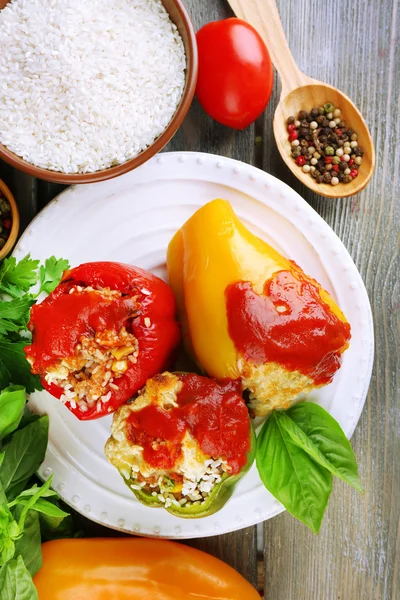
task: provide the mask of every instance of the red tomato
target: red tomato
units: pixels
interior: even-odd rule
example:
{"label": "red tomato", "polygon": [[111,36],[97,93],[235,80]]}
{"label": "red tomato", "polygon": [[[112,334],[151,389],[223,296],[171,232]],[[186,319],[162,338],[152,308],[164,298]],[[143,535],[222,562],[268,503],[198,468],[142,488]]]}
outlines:
{"label": "red tomato", "polygon": [[273,88],[273,69],[268,51],[261,37],[251,25],[236,18],[206,24],[197,34],[199,57],[199,71],[196,94],[201,105],[208,114],[220,123],[236,129],[243,129],[252,123],[264,110],[268,103]]}

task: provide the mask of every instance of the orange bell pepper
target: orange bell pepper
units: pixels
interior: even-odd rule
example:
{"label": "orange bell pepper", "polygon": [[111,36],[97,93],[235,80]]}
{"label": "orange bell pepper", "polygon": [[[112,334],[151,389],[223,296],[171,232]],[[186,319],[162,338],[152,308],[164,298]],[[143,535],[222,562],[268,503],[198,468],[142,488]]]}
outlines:
{"label": "orange bell pepper", "polygon": [[34,579],[40,600],[194,600],[260,600],[255,588],[233,569],[221,561],[201,551],[176,543],[158,540],[127,538],[118,539],[79,539],[54,541],[43,544],[43,566]]}
{"label": "orange bell pepper", "polygon": [[183,225],[169,244],[167,259],[169,281],[176,297],[186,346],[189,352],[210,376],[217,378],[241,378],[243,387],[250,392],[250,406],[256,414],[266,415],[272,408],[286,408],[300,392],[307,392],[329,382],[340,365],[341,355],[347,347],[350,336],[350,327],[344,315],[330,295],[298,266],[253,234],[241,223],[228,202],[217,199],[203,206]]}

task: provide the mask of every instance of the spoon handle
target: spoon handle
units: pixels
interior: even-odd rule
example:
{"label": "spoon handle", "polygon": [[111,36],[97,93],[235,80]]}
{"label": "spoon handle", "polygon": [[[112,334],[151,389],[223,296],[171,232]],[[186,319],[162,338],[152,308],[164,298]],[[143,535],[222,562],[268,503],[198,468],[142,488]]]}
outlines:
{"label": "spoon handle", "polygon": [[310,83],[311,79],[299,70],[289,48],[279,15],[275,0],[227,0],[236,16],[248,22],[259,32],[267,46],[271,56],[272,61],[280,76],[282,84],[282,97],[285,97],[292,90]]}

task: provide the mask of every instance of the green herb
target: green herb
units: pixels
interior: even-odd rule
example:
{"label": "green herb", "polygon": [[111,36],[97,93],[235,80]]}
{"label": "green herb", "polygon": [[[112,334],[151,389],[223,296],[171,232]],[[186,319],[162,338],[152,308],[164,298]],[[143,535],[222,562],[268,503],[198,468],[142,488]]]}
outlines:
{"label": "green herb", "polygon": [[19,526],[23,529],[28,511],[33,510],[44,514],[58,520],[58,524],[69,515],[50,502],[44,499],[46,497],[58,496],[54,491],[50,490],[50,486],[52,481],[52,475],[43,486],[39,487],[35,485],[30,489],[24,491],[16,497],[13,501],[8,503],[8,509],[18,505],[23,506],[19,521]]}
{"label": "green herb", "polygon": [[48,294],[52,292],[58,284],[64,271],[69,268],[69,264],[67,260],[63,259],[57,259],[53,256],[45,261],[45,264],[40,267],[40,292],[45,292]]}
{"label": "green herb", "polygon": [[52,503],[41,498],[39,498],[32,507],[32,509],[52,519],[53,524],[55,528],[59,526],[65,517],[66,518],[69,514],[62,510]]}
{"label": "green herb", "polygon": [[349,442],[339,425],[322,407],[310,402],[303,402],[293,406],[287,411],[274,411],[265,423],[257,440],[256,464],[262,481],[271,494],[281,502],[290,513],[311,528],[315,533],[319,531],[332,487],[332,474],[353,485],[359,491],[363,491],[358,478],[356,461]]}
{"label": "green herb", "polygon": [[0,333],[3,335],[10,331],[19,331],[21,327],[21,323],[25,323],[29,314],[29,310],[33,303],[30,295],[26,295],[26,296],[14,299],[11,301],[0,301]]}
{"label": "green herb", "polygon": [[332,475],[325,469],[313,461],[306,452],[295,444],[280,423],[279,413],[274,411],[265,424],[258,439],[256,462],[261,479],[266,487],[285,507],[291,514],[310,527],[315,533],[319,531],[324,513],[332,488]]}
{"label": "green herb", "polygon": [[[42,565],[41,539],[57,538],[62,531],[63,537],[73,535],[69,516],[58,504],[58,495],[51,488],[52,476],[41,487],[36,484],[27,487],[44,458],[48,439],[48,416],[29,415],[25,406],[26,392],[22,386],[10,386],[0,393],[0,491],[0,600],[29,600],[38,599],[32,578]],[[66,519],[68,524],[63,525]]]}
{"label": "green herb", "polygon": [[[42,565],[41,540],[41,523],[47,540],[51,539],[52,533],[57,537],[58,531],[71,532],[70,516],[57,505],[57,493],[50,490],[51,478],[41,487],[36,484],[25,490],[44,458],[48,439],[48,417],[32,415],[26,410],[26,391],[31,392],[41,387],[38,377],[31,374],[29,364],[25,358],[24,349],[31,339],[27,326],[31,308],[40,294],[52,292],[59,282],[64,270],[68,268],[68,262],[51,257],[42,265],[28,256],[18,262],[12,257],[3,261],[0,270],[0,389],[4,388],[0,396],[0,600],[37,600],[37,593],[31,578]],[[15,386],[8,385],[17,382],[23,385]],[[68,516],[68,526],[62,526]],[[30,291],[36,286],[37,292]]]}
{"label": "green herb", "polygon": [[28,292],[38,281],[38,269],[40,261],[31,259],[29,254],[17,263],[17,261],[15,257],[6,258],[3,262],[0,269],[0,292],[9,293],[12,297],[16,290],[20,290],[18,295],[22,295],[22,292]]}
{"label": "green herb", "polygon": [[[31,476],[35,473],[44,459],[48,437],[48,417],[44,416],[22,428],[16,431],[12,436],[10,440],[3,448],[5,455],[0,472],[0,481],[9,499],[12,499],[16,496],[23,490]],[[18,489],[22,486],[21,490]]]}
{"label": "green herb", "polygon": [[[32,577],[38,572],[42,565],[41,538],[41,533],[39,513],[35,511],[29,511],[26,518],[22,537],[15,542],[15,555],[20,555]],[[19,505],[15,511],[16,519],[18,521],[23,507]]]}
{"label": "green herb", "polygon": [[16,559],[9,562],[0,570],[0,600],[38,600],[38,596],[37,591],[33,583],[31,575],[25,565],[21,556],[18,556]]}
{"label": "green herb", "polygon": [[25,392],[24,388],[19,388],[16,386],[13,388],[11,387],[2,391],[0,395],[0,440],[4,438],[11,433],[18,427],[23,416],[26,400]]}
{"label": "green herb", "polygon": [[0,566],[2,566],[14,557],[15,553],[15,540],[19,539],[22,535],[22,531],[7,505],[5,504],[0,507]]}
{"label": "green herb", "polygon": [[[29,365],[25,357],[24,348],[30,342],[30,333],[27,328],[29,317],[30,309],[41,293],[50,293],[58,285],[63,273],[69,266],[68,261],[51,257],[41,265],[38,260],[34,260],[28,255],[18,262],[12,257],[5,259],[0,267],[0,388],[4,388],[10,384],[17,382],[25,386],[29,393],[41,388],[39,377],[31,374]],[[35,293],[31,291],[35,286],[39,288]]]}
{"label": "green herb", "polygon": [[19,425],[18,429],[21,429],[34,422],[40,419],[40,415],[30,413],[30,412],[26,406],[24,412],[24,413]]}
{"label": "green herb", "polygon": [[32,392],[36,389],[42,389],[39,378],[35,375],[31,374],[30,366],[25,357],[24,350],[25,346],[29,343],[29,339],[25,339],[19,338],[15,340],[7,339],[3,339],[0,335],[0,387],[5,387],[12,382],[19,382],[25,386],[28,393]]}
{"label": "green herb", "polygon": [[337,477],[348,483],[363,494],[363,489],[359,480],[356,460],[351,445],[337,421],[319,405],[309,402],[304,402],[293,406],[287,411],[279,414],[280,422],[295,443],[308,453],[310,457]]}
{"label": "green herb", "polygon": [[[14,503],[22,502],[32,496],[36,495],[39,488],[37,484],[35,484],[30,488],[25,490],[18,495],[13,502]],[[41,498],[48,497],[58,497],[58,494],[47,486],[45,490],[43,485],[42,489]]]}
{"label": "green herb", "polygon": [[[61,519],[59,516],[53,516],[43,513],[37,513],[39,516],[40,526],[42,541],[44,541],[69,538],[82,537],[83,533],[82,531],[77,529],[71,514]],[[50,502],[56,507],[61,508],[61,503],[57,496],[52,497]]]}

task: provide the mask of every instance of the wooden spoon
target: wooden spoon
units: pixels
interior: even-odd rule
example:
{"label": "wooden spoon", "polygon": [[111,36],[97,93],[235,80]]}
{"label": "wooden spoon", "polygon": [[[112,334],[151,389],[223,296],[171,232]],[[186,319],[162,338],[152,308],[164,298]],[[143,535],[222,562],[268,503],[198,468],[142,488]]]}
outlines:
{"label": "wooden spoon", "polygon": [[[302,183],[318,194],[331,198],[339,198],[351,196],[361,191],[368,183],[373,173],[375,165],[375,153],[373,143],[367,126],[360,112],[349,98],[334,87],[309,77],[299,70],[290,51],[282,26],[275,0],[227,0],[236,16],[250,23],[262,36],[269,50],[272,61],[280,76],[282,84],[282,90],[280,100],[275,112],[273,126],[277,147],[283,159],[294,174]],[[291,147],[288,136],[286,119],[290,116],[296,116],[300,110],[310,111],[314,107],[319,107],[329,102],[341,110],[341,116],[350,128],[358,134],[358,142],[364,153],[358,176],[347,184],[340,183],[335,186],[328,184],[318,184],[309,173],[304,173],[291,156]]]}

